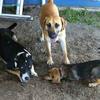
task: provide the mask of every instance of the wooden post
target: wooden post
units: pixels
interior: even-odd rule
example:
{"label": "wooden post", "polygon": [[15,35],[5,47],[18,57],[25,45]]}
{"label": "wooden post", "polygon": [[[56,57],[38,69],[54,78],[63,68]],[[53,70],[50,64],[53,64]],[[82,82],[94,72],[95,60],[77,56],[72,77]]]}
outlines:
{"label": "wooden post", "polygon": [[18,15],[22,15],[23,11],[23,8],[24,0],[17,0],[17,5],[16,14]]}
{"label": "wooden post", "polygon": [[3,0],[0,0],[0,14],[2,14],[2,10],[3,4]]}
{"label": "wooden post", "polygon": [[46,0],[42,0],[42,4],[43,6],[46,2]]}

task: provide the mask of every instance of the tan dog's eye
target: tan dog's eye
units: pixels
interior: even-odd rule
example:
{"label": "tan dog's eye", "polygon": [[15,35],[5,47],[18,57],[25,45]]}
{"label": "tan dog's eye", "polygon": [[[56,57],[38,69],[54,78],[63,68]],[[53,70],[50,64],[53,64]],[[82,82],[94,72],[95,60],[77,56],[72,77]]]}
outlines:
{"label": "tan dog's eye", "polygon": [[51,23],[48,23],[47,26],[49,28],[51,28]]}
{"label": "tan dog's eye", "polygon": [[58,28],[59,26],[59,24],[57,23],[55,23],[55,28]]}

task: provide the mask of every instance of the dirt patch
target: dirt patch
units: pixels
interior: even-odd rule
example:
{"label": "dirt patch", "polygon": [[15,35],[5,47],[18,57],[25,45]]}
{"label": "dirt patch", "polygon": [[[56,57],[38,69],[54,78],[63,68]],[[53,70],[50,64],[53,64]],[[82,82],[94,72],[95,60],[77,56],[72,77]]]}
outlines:
{"label": "dirt patch", "polygon": [[[37,77],[32,78],[30,82],[24,87],[22,87],[18,79],[15,77],[6,73],[3,68],[5,66],[0,60],[0,69],[2,70],[0,74],[0,100],[46,100],[99,100],[100,98],[100,88],[99,86],[95,88],[90,88],[78,82],[61,82],[63,83],[58,85],[54,84],[51,84],[50,82],[43,80],[40,78],[35,78]],[[98,52],[98,49],[96,48],[100,47],[100,29],[91,26],[80,24],[69,24],[71,23],[68,24],[66,35],[67,33],[67,37],[66,42],[67,40],[68,55],[70,59],[71,63],[80,62],[96,59],[100,59],[100,54],[96,53]],[[39,75],[42,75],[46,73],[48,69],[48,67],[46,63],[47,57],[47,53],[43,41],[41,44],[37,39],[40,35],[41,30],[40,32],[39,21],[38,16],[34,16],[34,21],[30,22],[22,23],[18,22],[18,25],[14,30],[18,38],[20,43],[23,45],[32,53],[35,64],[35,68]],[[60,66],[62,63],[62,54],[61,49],[58,43],[52,46],[53,50],[52,51],[53,55],[53,59],[55,63],[54,66]],[[0,27],[6,27],[12,24],[14,22],[5,22],[1,21],[0,23]]]}

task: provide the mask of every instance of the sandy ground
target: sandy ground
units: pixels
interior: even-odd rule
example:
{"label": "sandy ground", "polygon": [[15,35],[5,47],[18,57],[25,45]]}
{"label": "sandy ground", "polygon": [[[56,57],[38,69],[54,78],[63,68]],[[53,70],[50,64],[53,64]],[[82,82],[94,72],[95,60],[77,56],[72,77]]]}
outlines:
{"label": "sandy ground", "polygon": [[[87,86],[79,82],[67,82],[63,81],[62,84],[56,85],[58,84],[51,84],[50,82],[43,80],[39,77],[38,78],[34,77],[31,80],[25,87],[21,86],[21,85],[17,77],[10,75],[4,71],[4,65],[1,60],[0,63],[0,70],[2,70],[0,73],[0,100],[100,100],[100,86],[94,88],[90,88]],[[66,35],[67,33],[67,37],[66,42],[67,40],[68,55],[71,62],[71,63],[80,62],[96,59],[100,59],[100,54],[96,53],[98,52],[98,49],[96,48],[100,47],[100,29],[96,28],[95,27],[82,24],[70,24],[70,22],[66,28],[67,30]],[[41,43],[36,39],[39,38],[40,34],[39,21],[37,16],[34,16],[34,21],[30,22],[22,23],[18,22],[18,26],[14,29],[14,31],[18,38],[20,43],[23,45],[32,53],[35,64],[35,68],[38,74],[41,75],[45,74],[47,72],[49,65],[48,67],[46,63],[47,57],[47,53],[43,42]],[[52,49],[53,58],[55,63],[54,66],[58,66],[59,67],[62,63],[62,53],[59,44],[56,44],[52,46],[53,51]],[[0,27],[6,27],[12,24],[12,22],[8,22],[0,21]]]}

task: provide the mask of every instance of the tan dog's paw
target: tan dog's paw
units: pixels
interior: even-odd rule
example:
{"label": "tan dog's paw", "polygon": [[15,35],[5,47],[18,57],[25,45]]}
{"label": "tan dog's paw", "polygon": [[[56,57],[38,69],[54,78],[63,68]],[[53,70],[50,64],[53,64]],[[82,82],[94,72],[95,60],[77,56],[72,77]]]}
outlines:
{"label": "tan dog's paw", "polygon": [[49,76],[43,76],[43,79],[47,80],[51,80],[53,79]]}
{"label": "tan dog's paw", "polygon": [[89,85],[87,86],[91,87],[95,87],[99,84],[97,83],[89,83]]}
{"label": "tan dog's paw", "polygon": [[68,58],[65,60],[64,59],[64,64],[70,64],[70,62]]}
{"label": "tan dog's paw", "polygon": [[40,37],[40,41],[43,42],[44,41],[44,37]]}
{"label": "tan dog's paw", "polygon": [[54,63],[52,59],[48,59],[47,64],[49,65],[53,65]]}
{"label": "tan dog's paw", "polygon": [[59,80],[52,80],[52,83],[56,84],[60,84],[62,82]]}

